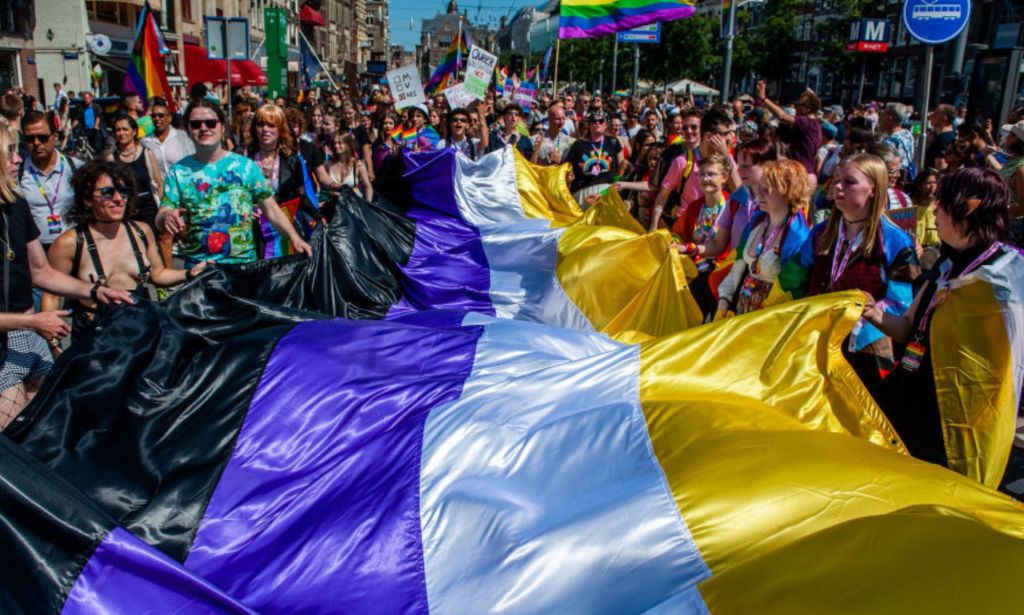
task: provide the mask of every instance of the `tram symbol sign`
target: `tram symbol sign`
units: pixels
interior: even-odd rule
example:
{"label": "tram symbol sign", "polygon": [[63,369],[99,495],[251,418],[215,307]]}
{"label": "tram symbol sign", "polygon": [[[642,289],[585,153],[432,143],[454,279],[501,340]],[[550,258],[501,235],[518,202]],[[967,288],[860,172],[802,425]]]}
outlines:
{"label": "tram symbol sign", "polygon": [[929,44],[939,44],[944,43],[958,36],[968,22],[971,14],[971,0],[905,0],[902,14],[904,23],[909,33],[919,41]]}

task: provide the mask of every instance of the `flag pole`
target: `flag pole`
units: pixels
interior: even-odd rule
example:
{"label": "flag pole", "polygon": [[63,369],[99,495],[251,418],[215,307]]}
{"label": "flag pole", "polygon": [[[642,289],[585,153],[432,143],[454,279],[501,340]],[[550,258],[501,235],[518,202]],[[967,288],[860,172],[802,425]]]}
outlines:
{"label": "flag pole", "polygon": [[552,95],[557,98],[558,94],[558,73],[560,50],[560,37],[556,38],[555,55],[554,77],[553,80],[553,91]]}
{"label": "flag pole", "polygon": [[462,22],[463,20],[462,15],[458,15],[458,29],[456,41],[456,65],[454,73],[455,81],[460,83],[459,74],[459,69],[461,68],[462,60],[461,52],[462,40]]}

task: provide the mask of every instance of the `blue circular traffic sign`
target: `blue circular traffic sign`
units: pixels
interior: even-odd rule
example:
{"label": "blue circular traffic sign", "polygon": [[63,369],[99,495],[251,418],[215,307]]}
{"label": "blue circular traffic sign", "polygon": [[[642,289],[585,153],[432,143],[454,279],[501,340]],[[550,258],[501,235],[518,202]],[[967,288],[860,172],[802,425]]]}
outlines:
{"label": "blue circular traffic sign", "polygon": [[933,44],[939,44],[944,43],[958,36],[969,21],[971,10],[971,2],[967,0],[905,0],[903,8],[903,21],[909,32],[913,37],[924,43]]}

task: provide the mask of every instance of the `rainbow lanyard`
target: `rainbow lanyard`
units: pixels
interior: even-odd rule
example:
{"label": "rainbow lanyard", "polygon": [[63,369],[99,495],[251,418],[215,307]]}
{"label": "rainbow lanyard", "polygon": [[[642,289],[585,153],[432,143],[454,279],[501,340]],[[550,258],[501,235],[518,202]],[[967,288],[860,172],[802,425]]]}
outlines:
{"label": "rainbow lanyard", "polygon": [[697,243],[705,243],[713,238],[715,234],[715,226],[721,213],[724,208],[725,200],[724,195],[717,205],[710,209],[706,205],[702,207],[700,218],[694,232],[694,238]]}
{"label": "rainbow lanyard", "polygon": [[[765,229],[762,235],[761,242],[758,244],[756,256],[753,267],[753,272],[755,275],[760,273],[760,268],[761,258],[763,251],[766,246],[770,249],[777,236],[789,225],[790,219],[788,215],[785,220],[773,231],[769,235],[770,219],[766,217]],[[781,246],[777,246],[774,251],[775,255],[779,253]]]}
{"label": "rainbow lanyard", "polygon": [[48,206],[50,213],[47,219],[52,224],[54,220],[60,220],[55,211],[55,207],[60,195],[62,184],[62,180],[65,168],[65,161],[64,156],[58,153],[60,164],[56,186],[51,200],[45,185],[45,177],[41,182],[39,173],[34,165],[30,160],[28,170],[36,185],[39,192]]}

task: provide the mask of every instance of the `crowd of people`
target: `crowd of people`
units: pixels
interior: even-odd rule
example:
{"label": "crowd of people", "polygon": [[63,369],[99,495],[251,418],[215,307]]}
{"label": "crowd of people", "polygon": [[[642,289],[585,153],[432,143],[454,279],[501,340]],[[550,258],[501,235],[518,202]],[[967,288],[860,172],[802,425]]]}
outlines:
{"label": "crowd of people", "polygon": [[788,105],[773,99],[762,81],[751,94],[720,106],[669,92],[633,97],[574,91],[540,95],[529,109],[493,92],[468,107],[451,108],[443,95],[397,111],[386,86],[304,92],[293,98],[264,99],[244,88],[233,93],[233,117],[206,87],[194,87],[186,102],[123,96],[117,113],[107,114],[86,92],[72,113],[69,96],[59,91],[53,108],[45,110],[11,91],[0,98],[0,188],[4,249],[4,355],[0,427],[18,414],[59,352],[62,338],[85,334],[98,308],[177,286],[211,265],[246,263],[310,250],[309,231],[330,212],[332,199],[346,186],[371,201],[389,163],[403,152],[450,148],[474,160],[510,145],[536,165],[566,165],[569,191],[584,210],[609,190],[617,190],[641,226],[672,234],[671,249],[692,259],[698,273],[689,286],[707,322],[750,312],[786,299],[845,290],[861,290],[870,297],[863,318],[842,350],[916,456],[944,464],[929,346],[930,319],[952,281],[1005,259],[1020,258],[1024,204],[1024,108],[999,123],[967,120],[952,106],[941,104],[927,114],[928,145],[919,169],[912,108],[899,104],[824,107],[816,94],[807,90]]}

